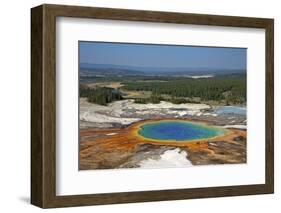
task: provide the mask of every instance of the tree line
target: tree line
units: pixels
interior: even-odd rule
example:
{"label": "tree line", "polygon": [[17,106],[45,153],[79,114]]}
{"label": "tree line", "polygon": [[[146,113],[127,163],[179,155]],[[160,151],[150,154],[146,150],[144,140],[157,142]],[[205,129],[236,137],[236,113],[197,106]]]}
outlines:
{"label": "tree line", "polygon": [[[212,100],[216,101],[220,101],[224,100],[228,103],[241,104],[246,102],[246,78],[209,78],[207,79],[190,79],[174,80],[166,82],[125,82],[122,89],[126,90],[145,91],[151,91],[153,95],[159,99],[161,99],[161,95],[168,95],[173,98],[171,98],[171,102],[178,102],[180,103],[189,101],[185,97],[192,98],[196,97],[203,101],[208,101]],[[141,100],[136,100],[136,102],[141,102]]]}
{"label": "tree line", "polygon": [[90,88],[89,87],[80,85],[79,91],[80,97],[86,97],[89,103],[95,103],[101,105],[106,105],[109,103],[114,102],[112,101],[122,100],[123,98],[121,94],[118,90],[111,88],[104,87]]}

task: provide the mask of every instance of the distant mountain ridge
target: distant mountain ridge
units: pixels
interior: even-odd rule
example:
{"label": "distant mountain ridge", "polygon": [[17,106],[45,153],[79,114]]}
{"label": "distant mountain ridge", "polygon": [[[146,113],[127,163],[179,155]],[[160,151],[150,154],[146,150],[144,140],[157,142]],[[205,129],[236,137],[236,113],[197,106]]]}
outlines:
{"label": "distant mountain ridge", "polygon": [[246,70],[240,69],[235,69],[209,68],[175,67],[171,68],[163,67],[151,67],[129,66],[125,65],[103,64],[80,63],[80,74],[89,75],[101,74],[105,75],[108,74],[131,75],[159,75],[163,74],[168,75],[191,75],[196,74],[194,75],[203,74],[211,74],[244,73],[246,72]]}

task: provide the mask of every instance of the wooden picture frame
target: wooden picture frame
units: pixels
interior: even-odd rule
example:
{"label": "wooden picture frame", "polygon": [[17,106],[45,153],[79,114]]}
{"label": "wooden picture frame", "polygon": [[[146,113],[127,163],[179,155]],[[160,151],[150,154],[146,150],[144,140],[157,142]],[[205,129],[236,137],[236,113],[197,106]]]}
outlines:
{"label": "wooden picture frame", "polygon": [[[31,204],[44,208],[75,206],[109,204],[186,199],[244,195],[263,194],[273,193],[274,189],[274,23],[273,19],[241,17],[176,13],[119,9],[99,8],[74,6],[52,5],[45,4],[31,9],[31,120]],[[148,191],[78,195],[60,196],[56,196],[56,83],[56,17],[87,18],[149,22],[168,23],[220,26],[256,28],[265,29],[266,39],[266,139],[266,153],[265,184],[200,188]]]}

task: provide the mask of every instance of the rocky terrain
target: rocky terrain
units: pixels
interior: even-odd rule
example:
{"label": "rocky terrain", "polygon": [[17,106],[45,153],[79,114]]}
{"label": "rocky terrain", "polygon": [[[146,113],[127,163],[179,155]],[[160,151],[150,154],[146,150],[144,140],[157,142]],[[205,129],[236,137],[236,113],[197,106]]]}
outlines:
{"label": "rocky terrain", "polygon": [[[140,168],[186,167],[198,165],[246,163],[246,116],[245,109],[241,108],[243,111],[238,113],[234,111],[229,107],[224,108],[211,106],[206,104],[174,104],[162,101],[160,104],[137,104],[132,100],[128,100],[116,101],[105,106],[89,103],[84,98],[80,98],[80,163],[79,167],[81,170],[90,169]],[[181,143],[159,143],[151,141],[143,140],[135,134],[136,130],[140,124],[148,120],[158,120],[161,119],[178,119],[202,122],[212,125],[220,126],[229,130],[227,135],[207,140],[198,140],[193,142]]]}

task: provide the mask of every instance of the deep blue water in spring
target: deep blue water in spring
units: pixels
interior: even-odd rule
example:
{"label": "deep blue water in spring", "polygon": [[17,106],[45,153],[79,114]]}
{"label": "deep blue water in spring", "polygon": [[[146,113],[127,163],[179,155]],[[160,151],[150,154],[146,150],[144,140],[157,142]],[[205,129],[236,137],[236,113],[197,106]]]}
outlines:
{"label": "deep blue water in spring", "polygon": [[224,134],[225,130],[220,128],[209,126],[202,124],[195,123],[187,121],[157,121],[153,123],[147,123],[142,125],[138,133],[142,136],[146,138],[162,141],[183,141],[199,139],[211,138],[220,135]]}

